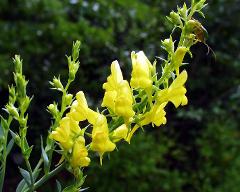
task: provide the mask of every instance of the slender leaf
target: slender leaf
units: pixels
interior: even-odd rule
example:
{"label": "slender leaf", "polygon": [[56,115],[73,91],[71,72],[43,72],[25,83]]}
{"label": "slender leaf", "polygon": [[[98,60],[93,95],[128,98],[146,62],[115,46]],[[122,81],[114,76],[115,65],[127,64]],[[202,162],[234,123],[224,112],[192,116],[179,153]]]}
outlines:
{"label": "slender leaf", "polygon": [[64,188],[62,192],[78,192],[79,191],[77,187],[75,185],[71,185],[69,186],[65,188]]}
{"label": "slender leaf", "polygon": [[42,156],[44,163],[44,171],[45,173],[48,172],[49,161],[46,151],[44,149],[43,144],[43,140],[41,136],[41,146]]}
{"label": "slender leaf", "polygon": [[24,169],[19,167],[20,172],[26,182],[29,187],[30,185],[30,183],[31,181],[29,172]]}
{"label": "slender leaf", "polygon": [[5,120],[1,115],[1,125],[3,130],[8,130],[9,128],[6,118]]}
{"label": "slender leaf", "polygon": [[14,138],[12,138],[9,142],[7,146],[6,153],[7,156],[10,152],[14,144]]}
{"label": "slender leaf", "polygon": [[3,137],[4,137],[4,131],[1,125],[0,126],[0,138]]}
{"label": "slender leaf", "polygon": [[24,179],[22,180],[21,181],[18,185],[16,191],[16,192],[20,192],[24,191],[25,188],[26,190],[26,184],[25,186],[26,183]]}
{"label": "slender leaf", "polygon": [[57,191],[57,192],[61,192],[62,191],[62,187],[60,182],[57,180],[56,179]]}
{"label": "slender leaf", "polygon": [[[24,179],[22,179],[18,185],[16,191],[17,192],[22,192],[26,189],[28,185]],[[37,179],[41,170],[42,169],[38,169],[38,170],[33,171],[33,175],[34,181]]]}

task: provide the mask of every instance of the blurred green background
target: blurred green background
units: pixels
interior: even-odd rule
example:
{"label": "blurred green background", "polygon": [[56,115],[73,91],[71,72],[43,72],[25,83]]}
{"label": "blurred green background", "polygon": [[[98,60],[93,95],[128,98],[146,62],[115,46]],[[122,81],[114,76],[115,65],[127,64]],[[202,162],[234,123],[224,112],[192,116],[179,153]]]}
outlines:
{"label": "blurred green background", "polygon": [[[208,48],[202,44],[198,44],[193,47],[193,59],[185,58],[191,64],[185,67],[189,74],[187,85],[189,105],[176,110],[171,104],[167,109],[168,125],[158,128],[147,128],[145,132],[140,132],[133,139],[131,145],[122,142],[116,152],[111,155],[110,160],[104,158],[104,165],[100,167],[97,156],[93,161],[90,168],[85,170],[88,176],[85,185],[90,187],[89,191],[95,192],[196,192],[240,192],[240,37],[240,0],[208,0],[209,4],[205,10],[206,18],[196,18],[202,21],[209,34],[207,42],[216,54],[216,60],[211,52],[207,55]],[[156,56],[164,54],[161,48],[160,40],[169,37],[172,27],[167,21],[165,16],[178,5],[182,5],[184,1],[177,0],[115,0],[111,1],[101,0],[94,1],[80,0],[0,0],[0,6],[0,103],[1,109],[7,101],[7,85],[12,82],[13,63],[11,58],[16,54],[21,54],[24,61],[24,71],[29,81],[29,94],[35,96],[30,109],[30,122],[29,137],[30,143],[36,146],[32,156],[33,163],[39,158],[39,135],[46,135],[50,122],[50,116],[46,111],[46,106],[58,97],[57,93],[49,89],[49,81],[55,75],[60,74],[64,80],[67,75],[67,64],[65,55],[70,53],[73,40],[82,40],[80,56],[81,67],[74,84],[71,88],[72,94],[82,89],[86,94],[91,107],[97,108],[103,95],[102,85],[109,73],[109,66],[113,60],[119,59],[125,77],[129,79],[131,70],[130,51],[143,49],[152,62]],[[5,191],[14,191],[14,187],[20,179],[16,171],[22,160],[18,150],[14,148],[13,152],[9,159],[9,163],[5,185]],[[38,191],[54,191],[50,188],[55,187],[54,179]],[[68,173],[59,174],[58,179],[64,183],[67,183]],[[179,35],[176,31],[175,36]]]}

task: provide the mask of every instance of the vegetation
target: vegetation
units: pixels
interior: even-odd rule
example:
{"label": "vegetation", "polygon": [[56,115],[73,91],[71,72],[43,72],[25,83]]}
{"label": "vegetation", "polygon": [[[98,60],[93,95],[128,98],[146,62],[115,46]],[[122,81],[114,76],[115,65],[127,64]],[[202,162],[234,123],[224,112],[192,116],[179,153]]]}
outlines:
{"label": "vegetation", "polygon": [[[145,135],[139,134],[132,142],[131,146],[121,145],[118,152],[111,155],[111,161],[105,160],[104,166],[94,165],[94,169],[89,169],[86,186],[91,186],[90,191],[121,191],[120,184],[127,182],[128,186],[123,191],[228,191],[232,192],[239,191],[238,171],[240,162],[239,157],[239,96],[239,63],[238,46],[240,42],[238,33],[239,25],[236,21],[240,13],[237,0],[223,0],[219,1],[209,1],[206,10],[206,18],[203,22],[211,37],[206,41],[216,54],[216,60],[211,52],[207,55],[208,47],[198,44],[193,48],[193,61],[189,60],[191,67],[186,66],[189,73],[189,80],[187,84],[189,104],[186,108],[176,112],[172,106],[167,107],[169,121],[167,127],[156,129]],[[183,5],[178,1],[128,1],[120,0],[112,2],[100,1],[91,2],[85,1],[20,1],[16,0],[12,1],[2,0],[0,4],[0,23],[1,27],[0,40],[0,60],[1,72],[0,80],[1,108],[8,100],[7,85],[11,83],[9,77],[13,68],[10,63],[12,54],[19,53],[24,60],[24,70],[29,81],[29,95],[35,95],[30,108],[29,137],[30,145],[40,146],[37,138],[41,134],[47,135],[47,130],[43,130],[42,127],[49,127],[50,122],[44,114],[44,109],[57,96],[48,90],[48,82],[54,74],[60,74],[63,79],[67,80],[68,70],[63,56],[76,38],[82,41],[80,60],[81,64],[81,71],[76,75],[77,80],[70,89],[75,94],[80,88],[87,92],[87,98],[90,106],[96,106],[103,95],[102,85],[109,73],[108,68],[111,61],[117,58],[123,63],[122,68],[125,77],[129,77],[131,67],[129,59],[130,50],[144,50],[149,57],[159,56],[164,57],[164,53],[160,49],[159,39],[165,39],[171,31],[172,26],[168,24],[165,17],[176,4]],[[14,168],[23,164],[18,149],[14,148],[9,157],[17,163],[7,170],[6,187],[5,191],[15,191],[10,187],[20,181],[16,176]],[[174,39],[178,37],[180,31],[176,30],[173,34]],[[60,175],[57,179],[64,181],[65,175]],[[33,155],[39,150],[34,148]]]}

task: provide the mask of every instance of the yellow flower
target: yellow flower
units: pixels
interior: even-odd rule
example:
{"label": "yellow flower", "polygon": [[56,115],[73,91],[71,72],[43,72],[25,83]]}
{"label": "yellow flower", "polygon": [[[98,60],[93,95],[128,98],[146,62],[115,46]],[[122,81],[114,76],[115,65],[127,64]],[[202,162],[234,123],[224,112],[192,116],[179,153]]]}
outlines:
{"label": "yellow flower", "polygon": [[150,123],[152,123],[156,125],[156,126],[160,126],[162,124],[166,124],[166,116],[165,118],[166,112],[164,110],[165,105],[166,107],[167,102],[165,102],[161,104],[159,103],[154,104],[150,111],[145,114],[144,117],[144,118],[140,123],[141,126],[146,125]]}
{"label": "yellow flower", "polygon": [[78,167],[84,167],[88,166],[90,162],[90,158],[88,156],[88,152],[85,146],[85,140],[83,136],[79,136],[75,141],[73,148],[72,154],[71,158],[70,163],[73,168]]}
{"label": "yellow flower", "polygon": [[87,119],[88,111],[88,106],[84,93],[81,91],[79,91],[76,95],[77,100],[76,100],[72,103],[70,112],[67,115],[67,116],[72,118],[77,121],[83,121]]}
{"label": "yellow flower", "polygon": [[98,116],[94,124],[93,125],[92,138],[92,142],[90,145],[90,149],[99,153],[100,157],[100,161],[102,165],[102,158],[104,153],[106,152],[110,152],[114,150],[116,146],[114,143],[110,141],[109,136],[109,132],[108,127],[107,120],[105,116],[101,114],[98,114]]}
{"label": "yellow flower", "polygon": [[59,142],[62,147],[66,150],[68,150],[72,148],[73,144],[73,136],[81,133],[81,130],[77,122],[72,119],[68,117],[64,117],[60,122],[58,127],[50,134],[50,138],[51,138]]}
{"label": "yellow flower", "polygon": [[133,100],[132,92],[129,85],[127,81],[123,79],[122,73],[119,65],[117,61],[114,61],[111,65],[111,75],[107,78],[107,82],[103,84],[103,89],[105,89],[106,90],[104,96],[102,104],[102,107],[107,107],[113,111],[116,115],[121,116],[122,116],[128,120],[130,118],[134,115],[134,112],[132,108]]}
{"label": "yellow flower", "polygon": [[169,88],[164,89],[159,91],[157,97],[158,102],[161,103],[167,102],[169,101],[173,103],[176,108],[181,104],[182,106],[187,104],[188,102],[188,100],[186,96],[185,97],[186,91],[186,87],[185,89],[184,85],[187,79],[187,73],[185,70],[180,73],[180,74],[172,83],[169,87]]}
{"label": "yellow flower", "polygon": [[177,76],[179,75],[179,68],[181,65],[183,61],[185,55],[188,50],[186,47],[182,46],[180,46],[180,48],[179,46],[175,52],[174,52],[172,60],[173,65],[175,68]]}
{"label": "yellow flower", "polygon": [[113,131],[112,135],[111,139],[112,137],[113,142],[117,142],[121,140],[122,139],[126,139],[128,134],[128,129],[126,125],[127,124],[124,124],[120,126]]}
{"label": "yellow flower", "polygon": [[129,85],[127,81],[122,81],[120,85],[119,86],[117,97],[115,101],[115,112],[117,115],[125,117],[127,119],[128,119],[134,116],[135,113],[132,108],[133,100],[132,92]]}
{"label": "yellow flower", "polygon": [[144,88],[142,89],[148,88],[152,86],[152,81],[151,72],[153,68],[153,66],[145,55],[143,51],[141,51],[137,53],[133,52],[131,53],[132,65],[132,71],[130,84],[132,88]]}
{"label": "yellow flower", "polygon": [[160,126],[162,124],[166,124],[166,116],[165,118],[166,112],[164,110],[165,105],[166,107],[167,102],[163,102],[165,103],[155,103],[151,109],[150,111],[143,115],[142,120],[143,121],[141,121],[133,127],[133,128],[129,133],[127,137],[126,141],[130,143],[131,138],[138,128],[151,123],[157,125],[155,126]]}

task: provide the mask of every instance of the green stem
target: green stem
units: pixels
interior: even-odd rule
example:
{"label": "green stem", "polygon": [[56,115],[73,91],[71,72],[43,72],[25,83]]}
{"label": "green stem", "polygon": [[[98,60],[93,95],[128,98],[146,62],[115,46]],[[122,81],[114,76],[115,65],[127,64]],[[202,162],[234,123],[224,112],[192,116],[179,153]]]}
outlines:
{"label": "green stem", "polygon": [[[50,172],[46,174],[34,184],[33,189],[34,190],[35,190],[45,183],[45,182],[57,174],[62,170],[64,169],[65,165],[65,163],[63,163]],[[31,192],[31,190],[29,189],[25,192]]]}
{"label": "green stem", "polygon": [[0,192],[2,192],[3,188],[4,180],[5,176],[6,164],[6,156],[4,152],[3,155],[4,159],[2,165],[0,166],[2,166],[0,178]]}
{"label": "green stem", "polygon": [[26,157],[25,160],[27,166],[28,172],[29,170],[31,184],[30,189],[31,192],[34,191],[34,183],[33,172],[29,161]]}
{"label": "green stem", "polygon": [[[52,132],[52,128],[55,128],[59,123],[59,122],[61,119],[63,115],[66,110],[66,103],[65,99],[67,94],[67,91],[72,81],[68,80],[68,81],[65,87],[63,92],[62,99],[61,109],[59,114],[57,118],[56,118],[54,123],[51,129]],[[51,140],[50,146],[50,150],[48,156],[49,160],[49,164],[48,169],[50,170],[52,158],[53,151],[55,150],[54,143],[56,142],[53,140]]]}

